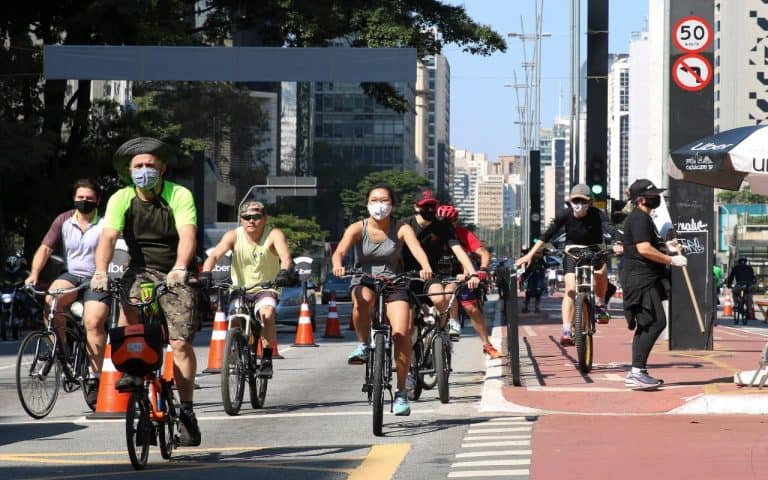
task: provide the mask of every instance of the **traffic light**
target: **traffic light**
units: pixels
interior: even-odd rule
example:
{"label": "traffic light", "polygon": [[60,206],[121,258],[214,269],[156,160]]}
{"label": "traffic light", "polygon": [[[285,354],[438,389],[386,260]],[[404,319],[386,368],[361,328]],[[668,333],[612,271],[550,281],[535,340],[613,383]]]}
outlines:
{"label": "traffic light", "polygon": [[586,180],[591,189],[594,199],[606,199],[607,197],[606,181],[607,165],[605,159],[600,157],[599,155],[596,155],[587,162]]}

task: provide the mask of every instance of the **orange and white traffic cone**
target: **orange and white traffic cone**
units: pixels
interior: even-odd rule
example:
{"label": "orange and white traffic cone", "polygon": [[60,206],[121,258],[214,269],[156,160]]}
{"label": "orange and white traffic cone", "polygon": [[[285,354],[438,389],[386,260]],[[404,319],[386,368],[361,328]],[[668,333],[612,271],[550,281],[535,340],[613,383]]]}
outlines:
{"label": "orange and white traffic cone", "polygon": [[324,338],[344,338],[340,330],[340,326],[338,317],[335,293],[331,292],[328,304],[328,310],[326,322],[326,328]]}
{"label": "orange and white traffic cone", "polygon": [[165,380],[171,382],[174,378],[174,359],[173,350],[170,344],[166,349],[162,372],[162,378]]}
{"label": "orange and white traffic cone", "polygon": [[305,299],[302,303],[297,327],[295,339],[294,347],[316,347],[312,330],[311,317],[309,306]]}
{"label": "orange and white traffic cone", "polygon": [[85,417],[89,419],[105,419],[124,418],[130,397],[130,392],[120,392],[114,387],[121,377],[121,373],[117,371],[111,359],[111,346],[108,339],[105,349],[96,406],[95,411]]}
{"label": "orange and white traffic cone", "polygon": [[202,372],[207,373],[220,373],[227,328],[228,324],[225,312],[218,309],[215,314],[212,334],[211,337],[208,361],[207,368]]}
{"label": "orange and white traffic cone", "polygon": [[726,295],[722,315],[725,316],[732,316],[733,314],[731,295],[729,291],[726,291]]}

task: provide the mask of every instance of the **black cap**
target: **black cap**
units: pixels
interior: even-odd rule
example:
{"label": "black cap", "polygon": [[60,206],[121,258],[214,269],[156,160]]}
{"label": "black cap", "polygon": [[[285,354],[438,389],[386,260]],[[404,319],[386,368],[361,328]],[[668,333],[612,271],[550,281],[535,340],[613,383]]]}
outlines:
{"label": "black cap", "polygon": [[637,197],[644,196],[652,196],[659,195],[667,189],[657,188],[649,179],[638,179],[628,188],[629,194],[631,200],[635,200]]}

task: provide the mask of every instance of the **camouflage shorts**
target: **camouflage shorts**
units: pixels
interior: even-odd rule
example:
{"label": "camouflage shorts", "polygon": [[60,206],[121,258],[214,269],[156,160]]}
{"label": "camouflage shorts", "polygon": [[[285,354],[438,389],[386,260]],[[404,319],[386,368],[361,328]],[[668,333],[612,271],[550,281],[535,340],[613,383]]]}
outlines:
{"label": "camouflage shorts", "polygon": [[[169,338],[191,341],[197,331],[196,296],[193,288],[188,285],[175,287],[167,294],[160,297],[158,302],[165,317],[169,332]],[[121,281],[123,288],[127,290],[132,298],[139,298],[139,286],[141,282],[151,281],[157,284],[165,280],[167,274],[153,269],[131,269],[126,271]]]}

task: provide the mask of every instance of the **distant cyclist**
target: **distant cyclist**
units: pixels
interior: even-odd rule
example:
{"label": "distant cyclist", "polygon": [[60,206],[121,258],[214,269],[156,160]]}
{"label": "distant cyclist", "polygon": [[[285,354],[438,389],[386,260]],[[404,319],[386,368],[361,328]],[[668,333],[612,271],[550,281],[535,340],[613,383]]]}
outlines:
{"label": "distant cyclist", "polygon": [[[441,205],[437,210],[437,217],[451,223],[454,227],[459,242],[469,256],[479,258],[478,273],[480,280],[488,280],[488,270],[491,259],[491,255],[474,233],[462,226],[457,224],[460,213],[451,205]],[[466,285],[461,287],[458,296],[459,301],[472,322],[473,326],[483,345],[483,353],[494,359],[503,356],[490,343],[482,310],[479,303],[479,299],[483,294],[481,287],[471,289]],[[453,314],[454,319],[457,314]]]}
{"label": "distant cyclist", "polygon": [[[593,206],[590,188],[584,184],[577,184],[570,191],[569,206],[558,213],[550,225],[529,251],[514,263],[518,266],[531,264],[535,254],[561,230],[565,229],[566,245],[601,245],[605,243],[604,236],[605,232],[616,242],[621,241],[622,235],[609,221],[607,215],[601,210]],[[562,336],[560,341],[561,345],[573,345],[572,328],[576,287],[575,272],[575,259],[565,254],[563,264],[565,275],[565,293],[562,303]],[[595,272],[595,292],[597,316],[602,323],[610,318],[607,312],[605,303],[607,286],[607,266],[604,262]],[[614,251],[621,252],[621,246],[615,246]]]}
{"label": "distant cyclist", "polygon": [[752,291],[757,282],[757,278],[752,267],[748,263],[748,259],[742,256],[737,260],[737,264],[732,268],[727,278],[726,284],[732,291],[734,298],[740,296],[743,292],[746,309],[747,312],[751,311],[753,299],[752,298]]}

